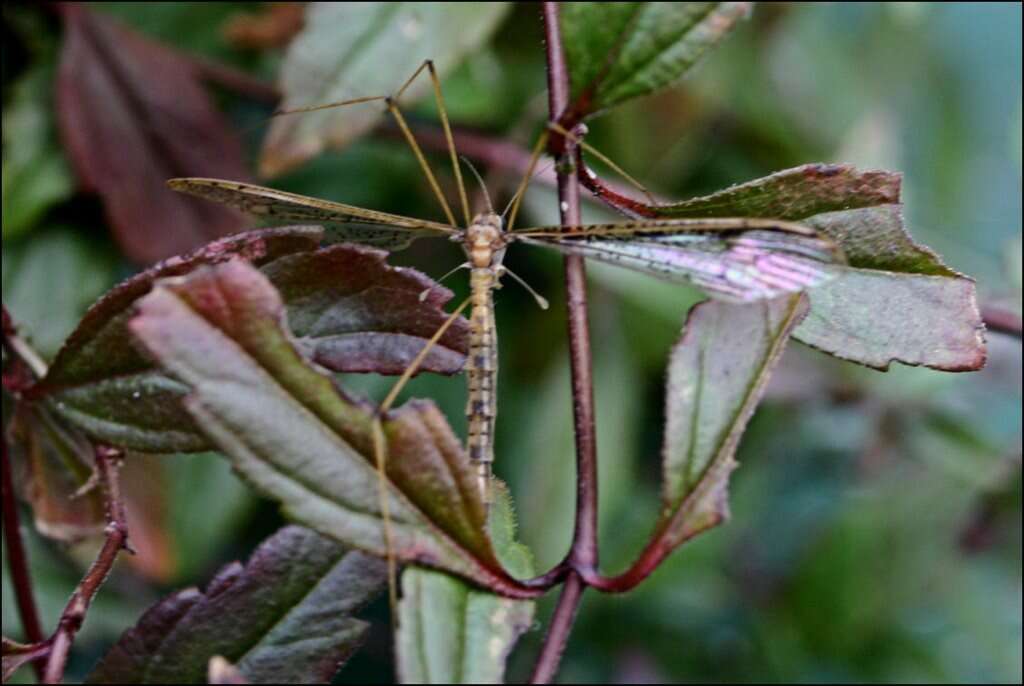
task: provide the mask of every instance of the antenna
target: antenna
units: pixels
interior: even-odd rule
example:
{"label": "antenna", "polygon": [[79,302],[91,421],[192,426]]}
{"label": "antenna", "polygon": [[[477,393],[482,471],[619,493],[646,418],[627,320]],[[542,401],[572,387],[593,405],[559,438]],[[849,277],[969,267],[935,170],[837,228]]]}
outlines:
{"label": "antenna", "polygon": [[459,155],[460,159],[467,165],[477,179],[485,198],[487,204],[488,210],[491,214],[494,214],[493,206],[487,189],[482,178],[472,163],[464,155]]}
{"label": "antenna", "polygon": [[549,307],[549,302],[542,296],[538,293],[523,279],[503,265],[499,268],[501,269],[501,274],[508,274],[529,292],[534,298],[538,306],[543,310],[547,310]]}

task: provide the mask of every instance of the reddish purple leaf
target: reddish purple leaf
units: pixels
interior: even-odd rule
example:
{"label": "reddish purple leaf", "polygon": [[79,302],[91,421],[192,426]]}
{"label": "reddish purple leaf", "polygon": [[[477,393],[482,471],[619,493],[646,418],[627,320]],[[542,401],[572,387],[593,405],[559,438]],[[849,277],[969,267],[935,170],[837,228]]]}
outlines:
{"label": "reddish purple leaf", "polygon": [[[443,309],[452,294],[415,270],[387,266],[383,250],[341,244],[315,251],[321,230],[317,227],[285,227],[241,234],[218,241],[187,257],[171,259],[119,285],[93,307],[60,352],[46,378],[33,390],[34,397],[50,399],[60,414],[100,440],[148,452],[197,451],[208,445],[178,404],[185,387],[158,370],[136,348],[126,326],[136,300],[148,291],[156,279],[187,274],[201,265],[215,264],[237,255],[262,268],[282,293],[296,340],[305,355],[325,368],[340,372],[401,373],[449,316]],[[459,317],[424,361],[421,370],[449,374],[461,370],[467,347],[468,323]],[[429,295],[422,301],[419,295],[429,288]]]}
{"label": "reddish purple leaf", "polygon": [[[333,371],[401,374],[448,317],[442,308],[453,295],[416,270],[388,266],[385,260],[387,253],[373,248],[343,245],[286,257],[269,264],[262,270],[278,290],[288,310],[289,325],[310,359]],[[459,317],[422,362],[421,370],[452,374],[462,369],[468,344],[468,322]],[[420,295],[429,289],[426,300],[420,300]]]}
{"label": "reddish purple leaf", "polygon": [[88,678],[89,683],[206,683],[209,662],[215,655],[228,659],[250,683],[328,683],[340,667],[360,646],[369,625],[353,616],[377,596],[387,582],[384,562],[349,549],[308,529],[290,525],[265,541],[244,566],[236,562],[225,567],[213,579],[203,593],[193,588],[177,592],[149,609],[134,628],[128,629]]}
{"label": "reddish purple leaf", "polygon": [[190,64],[174,52],[77,3],[59,3],[65,33],[56,85],[58,119],[63,141],[84,190],[100,194],[114,235],[127,256],[143,265],[194,249],[210,240],[238,231],[247,223],[243,216],[229,209],[195,201],[168,190],[165,180],[180,176],[208,176],[244,180],[248,178],[242,146],[201,87]]}
{"label": "reddish purple leaf", "polygon": [[187,274],[200,265],[218,263],[233,257],[242,257],[260,265],[291,253],[315,249],[322,234],[320,227],[283,227],[252,232],[226,238],[210,244],[188,256],[171,258],[127,280],[110,291],[90,309],[58,354],[47,375],[30,393],[33,398],[50,400],[58,413],[96,438],[119,445],[155,452],[201,450],[206,444],[191,429],[191,421],[177,403],[183,389],[154,369],[148,359],[135,348],[127,328],[133,303],[148,292],[156,279]]}
{"label": "reddish purple leaf", "polygon": [[[139,304],[130,329],[166,370],[189,389],[183,403],[205,435],[231,458],[237,472],[259,491],[280,501],[288,517],[357,548],[382,556],[388,551],[373,441],[374,408],[367,403],[354,401],[341,393],[330,376],[307,362],[293,342],[281,297],[263,274],[241,260],[198,270],[184,279],[160,282]],[[432,402],[416,401],[388,414],[382,422],[387,454],[386,493],[391,523],[391,548],[399,559],[451,571],[498,592],[515,596],[531,595],[506,574],[485,529],[486,515],[473,468],[453,432]]]}

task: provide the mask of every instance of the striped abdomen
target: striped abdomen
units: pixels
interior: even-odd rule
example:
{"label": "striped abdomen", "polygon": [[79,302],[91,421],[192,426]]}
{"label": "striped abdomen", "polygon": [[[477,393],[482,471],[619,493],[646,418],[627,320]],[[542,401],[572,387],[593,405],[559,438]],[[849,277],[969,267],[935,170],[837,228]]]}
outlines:
{"label": "striped abdomen", "polygon": [[496,413],[497,343],[493,312],[492,290],[497,284],[495,273],[490,269],[472,269],[470,278],[472,306],[470,317],[470,335],[469,356],[465,367],[468,383],[468,397],[466,413],[468,424],[468,436],[467,447],[471,461],[477,466],[479,485],[484,503],[490,503],[490,483]]}

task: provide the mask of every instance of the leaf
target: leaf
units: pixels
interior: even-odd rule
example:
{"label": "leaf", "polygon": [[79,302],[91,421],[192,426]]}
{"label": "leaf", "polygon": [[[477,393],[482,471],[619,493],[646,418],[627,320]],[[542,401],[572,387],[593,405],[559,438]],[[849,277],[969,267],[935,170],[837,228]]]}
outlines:
{"label": "leaf", "polygon": [[[134,554],[124,560],[136,573],[155,583],[167,585],[176,580],[181,564],[172,527],[174,523],[171,498],[174,479],[179,477],[180,462],[175,461],[173,471],[166,457],[129,451],[125,456],[119,476],[122,490],[126,525],[130,535]],[[209,539],[201,539],[202,526],[188,533],[199,539],[198,545],[209,545]],[[205,516],[209,516],[209,510],[202,510],[203,502],[197,498],[189,504]],[[198,494],[209,488],[208,484],[190,483],[191,492]],[[231,496],[230,491],[221,495],[230,504]]]}
{"label": "leaf", "polygon": [[[337,372],[374,372],[384,374],[401,374],[449,317],[442,308],[453,295],[417,271],[387,265],[384,251],[352,246],[335,246],[324,250],[285,257],[265,267],[263,271],[280,293],[288,310],[288,324],[309,359]],[[460,317],[445,333],[423,361],[420,370],[451,374],[461,370],[468,347],[468,323]],[[426,300],[419,300],[423,292],[428,292]]]}
{"label": "leaf", "polygon": [[300,32],[304,25],[305,6],[298,3],[274,3],[262,7],[251,13],[247,12],[235,14],[223,27],[224,39],[234,48],[242,50],[262,50],[284,48]]}
{"label": "leaf", "polygon": [[179,176],[207,176],[244,180],[248,177],[242,145],[201,87],[190,63],[164,46],[152,42],[84,6],[68,3],[59,6],[66,31],[57,76],[57,112],[64,144],[84,190],[100,194],[114,235],[127,257],[144,264],[187,252],[214,238],[236,232],[244,226],[244,217],[232,211],[182,197],[166,188],[166,179]]}
{"label": "leaf", "polygon": [[221,656],[213,656],[208,663],[208,674],[207,678],[209,684],[247,684],[252,682],[248,681],[237,667],[225,659]]}
{"label": "leaf", "polygon": [[282,529],[261,544],[244,567],[237,562],[222,568],[203,593],[193,588],[177,592],[152,606],[133,628],[126,631],[88,677],[88,683],[206,683],[209,660],[216,655],[228,659],[251,683],[329,683],[338,669],[362,643],[369,625],[353,616],[377,596],[386,584],[386,571],[383,562],[348,549],[308,529],[292,526]]}
{"label": "leaf", "polygon": [[517,578],[529,578],[535,574],[533,554],[528,547],[517,540],[518,525],[511,495],[507,486],[499,480],[495,480],[492,486],[493,501],[489,510],[488,521],[488,529],[491,541],[497,556],[504,568]]}
{"label": "leaf", "polygon": [[934,252],[914,242],[903,226],[900,174],[882,171],[862,171],[848,165],[808,164],[726,189],[712,195],[655,208],[659,216],[676,218],[695,217],[769,217],[798,222],[827,234],[843,248],[849,263],[833,281],[809,292],[812,311],[794,335],[799,340],[841,358],[884,370],[893,361],[951,371],[977,370],[985,364],[985,347],[973,280],[948,268]]}
{"label": "leaf", "polygon": [[[397,669],[403,683],[502,683],[507,659],[516,641],[532,625],[535,609],[533,601],[511,600],[477,589],[458,579],[445,574],[409,566],[402,574],[402,598],[399,605],[399,623],[396,637]],[[508,489],[500,482],[494,482],[494,498],[489,519],[489,529],[497,552],[504,565],[518,577],[529,577],[535,573],[529,549],[515,541],[516,524]]]}
{"label": "leaf", "polygon": [[847,270],[838,279],[810,293],[811,313],[794,335],[800,341],[841,358],[884,370],[894,361],[909,365],[921,365],[944,371],[976,371],[984,367],[987,356],[983,323],[977,306],[975,284],[971,278],[897,274],[868,270]]}
{"label": "leaf", "polygon": [[[240,260],[199,270],[184,279],[162,282],[138,304],[139,315],[131,322],[132,331],[161,365],[191,389],[184,406],[211,441],[232,458],[236,470],[260,492],[281,502],[287,516],[347,544],[381,556],[386,554],[372,441],[373,409],[345,398],[327,375],[308,365],[294,345],[284,323],[284,308],[280,297],[264,275]],[[383,425],[387,449],[387,491],[395,553],[401,559],[450,571],[511,595],[523,591],[501,568],[484,530],[484,508],[475,485],[475,473],[455,436],[432,402],[416,402],[388,415]]]}
{"label": "leaf", "polygon": [[19,331],[44,358],[51,360],[93,301],[104,293],[116,279],[117,262],[109,252],[102,249],[80,229],[64,226],[42,228],[24,241],[3,242],[3,302],[19,325]]}
{"label": "leaf", "polygon": [[[367,96],[387,96],[395,93],[429,57],[442,78],[466,56],[485,42],[509,10],[510,3],[429,3],[391,2],[387,3],[312,3],[307,7],[305,27],[289,47],[281,70],[280,89],[284,94],[282,110],[322,105]],[[263,176],[276,176],[308,160],[329,147],[341,147],[371,129],[387,110],[381,102],[329,109],[276,119],[267,135],[259,168]],[[408,104],[428,94],[432,88],[427,74],[421,74],[403,95],[400,104]]]}
{"label": "leaf", "polygon": [[23,666],[35,660],[46,656],[50,651],[50,645],[46,643],[30,645],[20,644],[3,636],[2,641],[2,677],[3,683],[7,683],[12,676]]}
{"label": "leaf", "polygon": [[713,301],[701,303],[691,310],[681,338],[671,353],[666,394],[666,427],[663,454],[663,514],[655,538],[655,545],[666,553],[704,531],[728,519],[728,478],[737,465],[734,454],[747,423],[763,394],[765,386],[784,349],[786,341],[808,309],[802,295],[752,305],[734,305]]}
{"label": "leaf", "polygon": [[398,668],[402,684],[503,684],[506,661],[516,641],[533,624],[534,602],[512,600],[474,589],[466,583],[443,573],[412,567],[402,573],[402,597],[399,608],[400,626],[397,639]]}
{"label": "leaf", "polygon": [[[319,227],[290,227],[242,234],[219,241],[182,260],[171,260],[125,282],[95,306],[63,350],[37,393],[51,395],[60,411],[99,439],[149,452],[196,451],[208,446],[177,403],[185,388],[157,370],[135,347],[125,328],[133,303],[159,278],[188,273],[199,265],[216,263],[237,255],[262,265],[270,280],[281,287],[300,350],[316,363],[337,372],[401,374],[448,317],[442,308],[452,294],[417,271],[387,265],[383,251],[355,246],[334,246],[313,252]],[[461,370],[468,345],[468,323],[461,317],[454,322],[433,351],[424,360],[420,370],[451,374]],[[420,294],[429,289],[428,297],[420,301]]]}
{"label": "leaf", "polygon": [[10,427],[12,465],[15,469],[14,484],[20,497],[31,505],[36,530],[42,535],[62,542],[73,543],[102,533],[105,522],[104,501],[98,487],[79,493],[89,482],[94,470],[92,446],[80,432],[65,425],[45,407],[29,403],[18,403]]}
{"label": "leaf", "polygon": [[560,4],[560,25],[570,78],[573,122],[633,98],[653,93],[669,86],[680,78],[710,49],[725,37],[738,21],[750,13],[751,2],[572,2]]}
{"label": "leaf", "polygon": [[2,205],[2,234],[5,241],[30,230],[51,207],[70,197],[73,191],[71,171],[57,143],[55,123],[53,117],[52,93],[48,86],[52,82],[54,69],[51,60],[47,63],[39,63],[12,85],[10,101],[3,114]]}
{"label": "leaf", "polygon": [[30,393],[32,398],[49,400],[57,413],[96,439],[121,446],[155,452],[200,451],[206,443],[195,433],[188,416],[176,402],[184,391],[182,386],[157,370],[134,346],[127,325],[134,302],[149,291],[156,279],[186,274],[200,265],[215,263],[239,255],[260,264],[290,253],[315,248],[322,234],[318,227],[286,227],[252,232],[226,238],[212,243],[184,258],[172,258],[121,283],[92,306],[58,354],[47,375]]}

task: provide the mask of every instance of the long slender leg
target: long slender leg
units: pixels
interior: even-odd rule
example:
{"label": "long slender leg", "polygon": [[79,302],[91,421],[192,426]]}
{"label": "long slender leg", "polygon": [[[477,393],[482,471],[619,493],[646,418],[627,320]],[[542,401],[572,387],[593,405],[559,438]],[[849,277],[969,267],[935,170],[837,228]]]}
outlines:
{"label": "long slender leg", "polygon": [[468,227],[471,222],[471,218],[467,193],[463,179],[448,115],[441,88],[441,84],[434,65],[433,60],[427,59],[407,81],[394,97],[397,102],[402,95],[416,77],[426,68],[430,76],[435,98],[443,128],[449,153],[450,160],[457,185],[466,226]]}
{"label": "long slender leg", "polygon": [[657,204],[656,200],[649,190],[612,160],[592,146],[554,122],[548,122],[548,128],[566,137],[576,145],[605,164],[616,173],[620,175],[624,180],[644,195],[652,205]]}
{"label": "long slender leg", "polygon": [[419,75],[426,69],[430,75],[446,139],[467,226],[470,222],[469,206],[462,176],[458,163],[446,108],[444,104],[439,79],[432,61],[428,59],[422,64],[393,96],[368,96],[330,103],[306,107],[275,111],[274,116],[296,114],[377,101],[383,101],[413,152],[422,170],[450,225],[456,228],[457,224],[454,215],[424,154],[397,104],[400,98]]}
{"label": "long slender leg", "polygon": [[529,164],[525,173],[509,206],[506,210],[509,216],[506,226],[506,231],[513,232],[514,225],[523,196],[533,175],[535,169],[541,155],[546,145],[549,135],[546,129],[539,137],[532,152]]}
{"label": "long slender leg", "polygon": [[389,587],[389,602],[394,623],[398,623],[397,602],[397,563],[391,522],[387,482],[386,447],[386,438],[384,432],[382,418],[390,409],[401,391],[416,372],[430,351],[471,302],[468,298],[455,309],[408,366],[374,414],[372,431],[375,460],[378,476],[378,497],[383,523],[383,531],[385,540]]}

